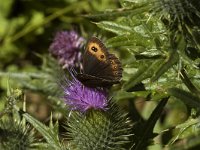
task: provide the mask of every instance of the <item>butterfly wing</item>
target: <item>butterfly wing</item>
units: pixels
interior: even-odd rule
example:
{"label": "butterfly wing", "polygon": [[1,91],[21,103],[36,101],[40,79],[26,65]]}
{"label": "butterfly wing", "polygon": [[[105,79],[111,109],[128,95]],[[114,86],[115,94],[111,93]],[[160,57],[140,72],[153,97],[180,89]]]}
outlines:
{"label": "butterfly wing", "polygon": [[85,52],[83,60],[83,74],[79,74],[78,77],[78,79],[84,83],[89,85],[93,84],[95,87],[95,85],[100,86],[111,85],[115,83],[118,83],[122,76],[122,69],[121,64],[117,57],[115,55],[111,54],[109,54],[107,49],[103,43],[97,38],[96,37],[92,37],[88,42]]}
{"label": "butterfly wing", "polygon": [[86,74],[78,74],[77,77],[79,80],[80,81],[85,85],[91,87],[109,87],[113,85],[114,84],[120,83],[119,82],[119,80],[110,80],[102,78],[96,77],[97,76],[93,76]]}
{"label": "butterfly wing", "polygon": [[91,75],[97,76],[102,73],[101,72],[101,71],[108,66],[107,60],[108,58],[108,52],[106,48],[102,42],[97,38],[96,37],[92,37],[88,42],[83,58],[83,73]]}

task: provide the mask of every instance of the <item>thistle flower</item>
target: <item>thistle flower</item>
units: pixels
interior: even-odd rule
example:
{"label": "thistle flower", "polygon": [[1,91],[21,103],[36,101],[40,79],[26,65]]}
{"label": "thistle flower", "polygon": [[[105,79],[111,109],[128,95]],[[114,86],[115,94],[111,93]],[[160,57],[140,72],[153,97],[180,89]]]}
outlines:
{"label": "thistle flower", "polygon": [[73,76],[73,80],[71,81],[67,80],[67,85],[68,86],[64,87],[64,100],[71,110],[77,110],[81,112],[85,112],[89,109],[99,109],[106,110],[107,102],[107,92],[103,89],[99,89],[87,87],[85,86]]}
{"label": "thistle flower", "polygon": [[154,10],[152,11],[161,15],[161,17],[163,17],[167,19],[170,19],[168,20],[172,22],[170,23],[181,23],[183,22],[190,26],[190,25],[195,26],[199,25],[199,21],[195,19],[199,19],[199,15],[200,11],[199,4],[200,4],[198,0],[192,0],[194,1],[188,0],[163,0],[159,1],[156,1],[152,10]]}
{"label": "thistle flower", "polygon": [[61,65],[63,65],[63,68],[76,67],[80,63],[81,59],[81,54],[80,50],[84,41],[84,39],[77,34],[77,32],[73,31],[63,31],[57,32],[52,43],[49,48],[50,53],[56,57]]}
{"label": "thistle flower", "polygon": [[[72,112],[70,117],[67,121],[64,126],[67,130],[66,136],[70,139],[70,148],[68,149],[76,149],[87,150],[91,149],[96,150],[103,150],[108,148],[110,150],[115,150],[113,149],[119,150],[132,149],[129,147],[131,147],[135,144],[133,140],[132,139],[132,131],[133,125],[132,123],[127,116],[125,112],[120,109],[117,105],[110,100],[106,111],[92,111],[87,112],[87,114],[83,116],[82,114],[76,112]],[[129,142],[131,141],[132,143]]]}
{"label": "thistle flower", "polygon": [[176,36],[178,32],[185,36],[186,43],[191,43],[192,41],[192,45],[196,45],[199,50],[200,46],[199,47],[200,43],[198,39],[199,35],[200,35],[199,31],[200,21],[200,1],[198,0],[163,0],[159,1],[155,1],[152,10],[154,13],[159,15],[163,22],[166,26],[172,33],[172,35]]}

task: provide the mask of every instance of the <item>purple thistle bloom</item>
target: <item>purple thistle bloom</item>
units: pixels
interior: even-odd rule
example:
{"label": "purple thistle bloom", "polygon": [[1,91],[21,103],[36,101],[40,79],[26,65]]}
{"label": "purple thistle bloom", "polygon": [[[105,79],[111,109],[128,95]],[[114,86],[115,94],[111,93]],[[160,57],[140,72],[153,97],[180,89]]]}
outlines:
{"label": "purple thistle bloom", "polygon": [[51,54],[55,56],[58,60],[61,65],[63,65],[63,68],[66,68],[78,66],[81,60],[81,54],[80,50],[83,44],[84,40],[84,39],[77,34],[78,33],[72,30],[73,31],[63,31],[57,32],[51,45],[50,46],[49,50]]}
{"label": "purple thistle bloom", "polygon": [[99,109],[106,110],[107,104],[107,99],[108,95],[106,91],[103,89],[99,89],[87,87],[85,86],[73,76],[73,80],[71,81],[67,80],[67,85],[68,86],[64,87],[64,100],[71,110],[77,110],[81,112],[85,112],[89,109]]}

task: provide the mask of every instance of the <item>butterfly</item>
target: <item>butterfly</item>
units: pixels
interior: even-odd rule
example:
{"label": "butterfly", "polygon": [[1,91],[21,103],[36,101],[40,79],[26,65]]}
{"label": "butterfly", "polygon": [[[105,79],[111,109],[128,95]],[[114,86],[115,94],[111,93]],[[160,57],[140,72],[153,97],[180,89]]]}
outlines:
{"label": "butterfly", "polygon": [[121,63],[117,57],[113,54],[110,54],[104,44],[96,37],[92,37],[88,42],[86,46],[84,55],[83,56],[83,73],[78,73],[77,76],[78,80],[84,84],[85,85],[91,87],[109,87],[120,82],[120,80],[122,77],[122,67]]}

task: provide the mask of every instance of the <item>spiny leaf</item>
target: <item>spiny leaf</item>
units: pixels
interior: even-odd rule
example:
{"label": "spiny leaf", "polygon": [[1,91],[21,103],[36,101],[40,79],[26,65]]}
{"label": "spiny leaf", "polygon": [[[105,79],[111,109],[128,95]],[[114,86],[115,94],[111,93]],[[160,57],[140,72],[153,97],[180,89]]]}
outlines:
{"label": "spiny leaf", "polygon": [[16,73],[0,72],[0,76],[4,76],[2,77],[8,76],[11,78],[16,80],[16,82],[20,83],[23,88],[28,89],[34,91],[41,92],[49,96],[60,97],[62,96],[62,91],[59,85],[57,84],[63,82],[64,78],[64,72],[61,68],[56,60],[52,57],[44,55],[43,56],[39,55],[43,60],[43,63],[42,70],[33,73],[29,72],[20,73]]}
{"label": "spiny leaf", "polygon": [[198,52],[200,52],[200,33],[199,29],[193,29],[192,34],[192,36],[195,42],[198,49]]}
{"label": "spiny leaf", "polygon": [[116,97],[115,95],[115,100],[118,100],[116,101],[120,100],[129,99],[137,97],[146,97],[149,93],[150,95],[150,91],[142,91],[132,92],[118,91]]}
{"label": "spiny leaf", "polygon": [[194,108],[200,108],[200,98],[196,96],[191,93],[181,89],[177,88],[170,88],[169,90],[168,88],[168,93],[173,96],[179,99],[189,106],[190,106]]}
{"label": "spiny leaf", "polygon": [[177,62],[179,57],[177,52],[175,51],[170,53],[168,58],[165,60],[164,61],[158,68],[157,70],[151,79],[151,82],[154,82],[155,81],[163,74]]}
{"label": "spiny leaf", "polygon": [[59,129],[58,131],[59,127],[58,121],[57,120],[55,124],[53,124],[53,118],[52,113],[51,113],[49,125],[49,129],[53,131],[54,133],[58,135],[59,133]]}
{"label": "spiny leaf", "polygon": [[169,98],[170,97],[166,97],[162,99],[154,110],[149,118],[142,128],[143,128],[143,131],[142,136],[141,134],[138,141],[134,146],[134,150],[139,150],[144,149],[144,146],[145,148],[147,144],[148,145],[149,140],[154,136],[153,131],[153,129],[158,119],[162,113],[163,109],[167,103]]}
{"label": "spiny leaf", "polygon": [[98,25],[97,26],[105,30],[112,32],[116,34],[122,35],[127,34],[129,34],[134,31],[133,30],[131,27],[124,24],[117,23],[117,22],[106,21],[102,21],[94,24]]}
{"label": "spiny leaf", "polygon": [[37,120],[27,113],[22,111],[20,111],[20,112],[26,120],[40,132],[52,148],[54,148],[60,150],[58,149],[62,149],[61,146],[60,142],[58,138],[58,134],[53,131],[49,128]]}
{"label": "spiny leaf", "polygon": [[152,42],[153,41],[149,40],[149,37],[145,37],[140,35],[141,34],[134,33],[129,34],[131,35],[119,35],[112,38],[106,41],[106,45],[109,47],[113,47],[126,46],[126,47],[129,46],[142,46],[146,48],[146,47],[150,47],[150,44],[152,47]]}
{"label": "spiny leaf", "polygon": [[145,64],[139,68],[136,74],[135,74],[124,84],[123,89],[127,91],[131,88],[135,86],[135,85],[143,80],[151,77],[152,76],[155,69],[162,61],[162,59],[160,60],[158,60],[154,62],[150,65],[149,64]]}
{"label": "spiny leaf", "polygon": [[[169,143],[171,143],[168,145],[176,144],[174,143],[178,140],[179,140],[193,136],[195,134],[200,131],[198,127],[199,125],[199,120],[198,118],[194,119],[193,118],[189,118],[187,121],[174,127],[175,130],[177,130],[175,135],[172,138]],[[177,147],[175,145],[173,146]]]}
{"label": "spiny leaf", "polygon": [[123,16],[133,15],[137,15],[137,14],[145,12],[145,10],[147,10],[152,7],[147,4],[144,4],[140,6],[136,6],[136,8],[128,9],[121,9],[108,11],[97,13],[95,15],[95,13],[87,15],[83,15],[86,17],[92,19],[101,20],[106,19],[110,19],[108,18],[112,19]]}
{"label": "spiny leaf", "polygon": [[48,75],[43,73],[38,73],[24,72],[19,72],[21,73],[15,72],[0,72],[0,76],[5,77],[9,77],[15,79],[25,79],[23,80],[31,79],[35,79],[40,78],[44,79],[48,77]]}
{"label": "spiny leaf", "polygon": [[181,69],[181,78],[184,83],[191,92],[199,96],[200,96],[200,91],[198,89],[192,82],[189,78],[187,74],[185,69]]}
{"label": "spiny leaf", "polygon": [[16,118],[15,121],[13,119],[9,118],[8,120],[0,120],[0,149],[6,150],[10,150],[17,149],[24,150],[36,148],[33,144],[35,144],[36,141],[34,136],[35,136],[33,131],[31,130],[30,126],[24,125],[22,121],[16,121]]}
{"label": "spiny leaf", "polygon": [[177,144],[170,146],[169,145],[169,150],[195,150],[199,149],[200,145],[200,135],[196,135],[198,136],[192,136],[184,139],[184,142],[181,143],[183,144],[179,144],[175,145]]}

